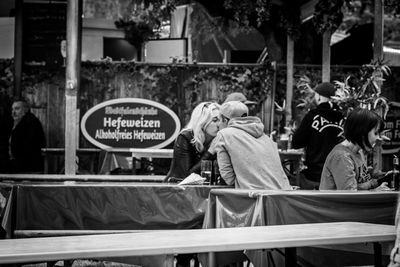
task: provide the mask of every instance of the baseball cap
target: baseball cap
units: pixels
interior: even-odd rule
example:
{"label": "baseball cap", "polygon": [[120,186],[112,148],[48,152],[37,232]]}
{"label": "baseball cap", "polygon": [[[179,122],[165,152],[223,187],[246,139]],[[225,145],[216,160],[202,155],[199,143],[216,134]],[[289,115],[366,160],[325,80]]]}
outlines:
{"label": "baseball cap", "polygon": [[220,109],[220,113],[224,116],[229,119],[240,117],[244,116],[243,115],[247,116],[248,114],[248,110],[247,106],[243,103],[239,101],[231,101],[223,103]]}
{"label": "baseball cap", "polygon": [[258,103],[254,101],[249,101],[243,93],[239,92],[233,92],[228,95],[225,100],[224,103],[232,101],[239,101],[245,104],[254,104]]}
{"label": "baseball cap", "polygon": [[322,96],[329,98],[335,95],[336,89],[333,84],[329,83],[330,82],[325,82],[316,86],[314,90],[317,93]]}

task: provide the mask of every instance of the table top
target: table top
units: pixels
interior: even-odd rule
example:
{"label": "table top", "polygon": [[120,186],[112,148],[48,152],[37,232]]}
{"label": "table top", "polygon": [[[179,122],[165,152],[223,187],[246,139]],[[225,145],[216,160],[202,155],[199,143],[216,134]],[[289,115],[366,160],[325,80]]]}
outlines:
{"label": "table top", "polygon": [[347,190],[262,190],[240,189],[235,189],[231,188],[223,190],[217,189],[213,189],[211,193],[213,195],[237,195],[249,197],[256,197],[262,195],[271,195],[275,194],[284,195],[307,195],[316,196],[318,195],[323,196],[336,195],[340,196],[353,195],[382,195],[380,194],[389,195],[400,196],[400,191],[384,191],[362,190],[357,191]]}
{"label": "table top", "polygon": [[218,251],[233,251],[246,249],[277,248],[324,245],[329,244],[341,244],[388,241],[394,241],[396,236],[395,226],[350,222],[308,224],[229,228],[192,230],[174,230],[154,231],[142,233],[132,233],[85,236],[55,237],[6,240],[0,240],[0,262],[4,263],[66,259],[102,257],[116,257],[188,253]]}

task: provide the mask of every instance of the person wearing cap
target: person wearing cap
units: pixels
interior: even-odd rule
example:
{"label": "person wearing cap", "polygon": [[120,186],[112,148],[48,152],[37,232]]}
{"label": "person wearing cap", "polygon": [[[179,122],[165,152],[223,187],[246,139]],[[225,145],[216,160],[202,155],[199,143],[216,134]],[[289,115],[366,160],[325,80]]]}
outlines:
{"label": "person wearing cap", "polygon": [[301,189],[318,189],[320,183],[323,166],[328,155],[335,145],[342,141],[342,137],[344,117],[340,111],[338,105],[332,102],[332,96],[335,95],[336,89],[332,83],[325,82],[316,86],[314,90],[315,94],[314,98],[317,103],[317,107],[309,111],[304,117],[298,128],[294,133],[292,139],[292,147],[295,149],[305,148],[305,163],[306,167],[300,174],[300,183],[299,185]]}
{"label": "person wearing cap", "polygon": [[229,185],[235,185],[235,188],[248,189],[291,189],[288,179],[282,167],[276,143],[273,142],[264,132],[264,126],[258,117],[248,116],[248,109],[246,105],[239,101],[229,101],[222,105],[220,111],[220,118],[219,131],[215,140],[217,157],[220,173],[223,180]]}
{"label": "person wearing cap", "polygon": [[257,111],[255,110],[257,102],[248,100],[246,96],[243,93],[239,92],[235,92],[228,94],[224,102],[224,103],[232,101],[239,101],[243,103],[248,107],[249,111],[248,115],[256,115]]}

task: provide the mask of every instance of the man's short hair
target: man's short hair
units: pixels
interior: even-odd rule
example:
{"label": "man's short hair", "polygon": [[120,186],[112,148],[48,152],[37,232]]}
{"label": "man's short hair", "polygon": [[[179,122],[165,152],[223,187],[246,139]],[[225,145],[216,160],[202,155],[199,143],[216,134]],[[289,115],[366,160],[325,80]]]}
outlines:
{"label": "man's short hair", "polygon": [[228,119],[230,119],[240,117],[246,117],[248,114],[248,107],[243,103],[239,101],[232,101],[222,104],[220,111],[220,114]]}

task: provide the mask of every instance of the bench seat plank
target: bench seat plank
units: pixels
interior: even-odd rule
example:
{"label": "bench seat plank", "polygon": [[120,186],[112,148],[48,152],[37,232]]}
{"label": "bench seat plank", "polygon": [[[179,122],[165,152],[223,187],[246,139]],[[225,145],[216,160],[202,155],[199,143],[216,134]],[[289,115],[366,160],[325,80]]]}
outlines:
{"label": "bench seat plank", "polygon": [[338,223],[329,223],[307,224],[229,228],[181,230],[165,230],[136,233],[56,237],[0,240],[0,263],[40,262],[58,260],[117,257],[155,255],[166,255],[186,253],[233,251],[248,249],[284,248],[336,244],[394,241],[396,236],[394,226],[351,222],[342,222]]}
{"label": "bench seat plank", "polygon": [[75,175],[53,174],[0,174],[0,181],[36,181],[59,182],[69,181],[88,182],[154,182],[161,183],[165,179],[165,175],[90,175]]}

